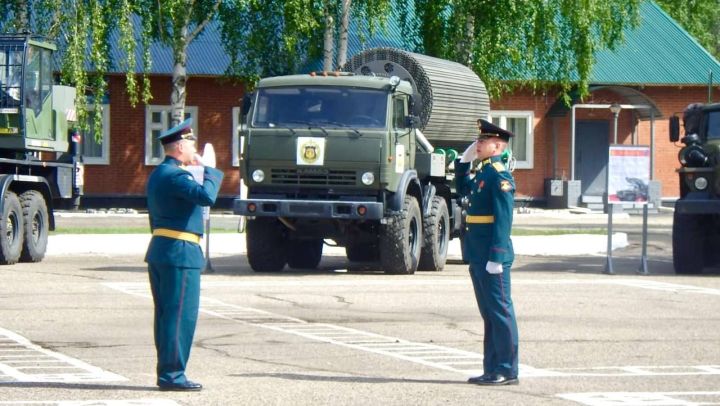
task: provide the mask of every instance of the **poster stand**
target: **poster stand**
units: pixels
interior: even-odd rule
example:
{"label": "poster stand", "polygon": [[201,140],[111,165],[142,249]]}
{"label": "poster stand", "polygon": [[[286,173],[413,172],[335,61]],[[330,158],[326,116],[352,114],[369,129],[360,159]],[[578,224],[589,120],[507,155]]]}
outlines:
{"label": "poster stand", "polygon": [[628,203],[643,205],[642,247],[641,262],[637,273],[643,275],[649,275],[647,267],[647,232],[648,210],[648,188],[650,177],[650,147],[644,146],[610,145],[609,152],[607,178],[607,197],[608,227],[606,261],[604,273],[614,275],[612,256],[613,215],[614,209],[613,205]]}

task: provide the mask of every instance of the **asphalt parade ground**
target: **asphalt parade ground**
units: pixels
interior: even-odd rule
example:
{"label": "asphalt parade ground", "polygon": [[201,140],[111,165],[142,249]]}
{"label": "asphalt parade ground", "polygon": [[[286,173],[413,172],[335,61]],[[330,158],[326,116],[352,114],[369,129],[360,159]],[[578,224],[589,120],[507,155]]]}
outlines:
{"label": "asphalt parade ground", "polygon": [[[520,386],[486,388],[465,383],[468,377],[481,373],[483,329],[466,266],[453,257],[442,272],[389,276],[375,270],[353,269],[338,248],[329,248],[318,270],[287,270],[277,273],[254,273],[243,255],[243,235],[231,232],[210,234],[212,272],[202,274],[201,312],[187,374],[205,386],[199,393],[160,393],[155,386],[151,299],[143,257],[145,241],[141,235],[53,234],[45,261],[0,267],[4,279],[0,291],[0,405],[399,405],[701,405],[720,404],[720,279],[714,270],[699,276],[676,276],[672,271],[670,241],[672,214],[651,214],[648,223],[648,275],[637,274],[641,251],[642,216],[614,215],[616,240],[626,242],[612,251],[616,274],[605,274],[607,235],[587,234],[601,239],[584,239],[581,231],[603,229],[608,218],[601,214],[574,215],[568,212],[533,212],[516,214],[515,228],[570,229],[577,231],[558,241],[548,236],[515,237],[519,253],[513,269],[513,293],[520,334]],[[58,227],[109,227],[146,225],[147,218],[142,215],[57,217]],[[233,229],[238,218],[220,214],[210,219],[215,227]],[[569,253],[574,246],[583,246],[583,253]]]}

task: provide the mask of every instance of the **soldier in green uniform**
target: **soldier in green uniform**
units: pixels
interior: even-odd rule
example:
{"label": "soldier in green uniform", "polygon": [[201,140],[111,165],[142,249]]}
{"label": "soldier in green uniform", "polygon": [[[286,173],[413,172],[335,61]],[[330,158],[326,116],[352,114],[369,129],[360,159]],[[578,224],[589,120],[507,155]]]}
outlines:
{"label": "soldier in green uniform", "polygon": [[[145,257],[148,266],[150,283],[155,308],[154,317],[154,335],[157,354],[157,384],[162,391],[200,391],[203,385],[188,380],[185,373],[198,315],[200,292],[200,273],[206,263],[199,243],[204,231],[203,207],[215,204],[223,176],[223,172],[204,164],[197,152],[191,125],[191,118],[158,136],[166,155],[164,161],[151,173],[146,186],[147,201],[152,238]],[[189,164],[204,165],[204,179],[202,185],[183,167]]]}
{"label": "soldier in green uniform", "polygon": [[[503,163],[502,155],[513,134],[485,120],[479,120],[480,134],[478,138],[455,163],[456,185],[458,192],[469,197],[463,250],[469,263],[469,269],[478,305],[484,321],[484,344],[483,375],[470,378],[467,382],[482,385],[506,385],[518,383],[518,334],[510,287],[510,271],[514,258],[513,246],[510,238],[513,210],[515,186],[514,179]],[[471,165],[476,158],[481,160],[481,165],[474,177],[470,176]]]}

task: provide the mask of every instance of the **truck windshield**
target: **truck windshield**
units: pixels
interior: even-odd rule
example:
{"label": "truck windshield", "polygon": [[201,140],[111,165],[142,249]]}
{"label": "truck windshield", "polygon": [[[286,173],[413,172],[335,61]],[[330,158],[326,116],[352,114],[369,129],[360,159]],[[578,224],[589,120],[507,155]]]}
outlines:
{"label": "truck windshield", "polygon": [[387,102],[388,93],[382,90],[341,87],[313,86],[303,87],[264,88],[259,90],[253,120],[252,127],[295,127],[318,126],[327,128],[332,127],[367,128],[386,128]]}
{"label": "truck windshield", "polygon": [[0,47],[0,107],[14,107],[20,105],[21,87],[22,82],[23,44],[12,44]]}
{"label": "truck windshield", "polygon": [[716,139],[720,139],[720,111],[713,111],[708,113],[707,122],[707,140]]}

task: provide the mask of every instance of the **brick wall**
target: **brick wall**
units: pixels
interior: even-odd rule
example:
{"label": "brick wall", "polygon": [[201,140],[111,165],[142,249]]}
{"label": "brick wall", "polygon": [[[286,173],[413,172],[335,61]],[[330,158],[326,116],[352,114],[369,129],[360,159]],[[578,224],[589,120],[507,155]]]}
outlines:
{"label": "brick wall", "polygon": [[[547,94],[536,94],[527,90],[520,90],[491,103],[491,110],[530,110],[534,112],[534,169],[516,169],[514,175],[517,185],[517,194],[521,196],[544,197],[544,182],[546,178],[570,179],[570,155],[571,121],[570,113],[563,117],[545,117],[556,98]],[[654,124],[655,141],[654,146],[655,153],[653,178],[661,182],[661,197],[679,197],[677,174],[675,170],[679,165],[677,157],[681,144],[669,143],[668,124],[668,117],[683,110],[690,103],[707,102],[707,89],[703,87],[647,87],[640,90],[653,101],[662,114],[662,118],[656,118]],[[638,122],[632,110],[622,110],[618,119],[618,144],[632,145],[633,130],[637,122],[637,144],[642,145],[650,145],[650,120]],[[607,109],[576,109],[576,120],[594,120],[607,121],[609,129],[609,142],[613,143],[613,114]],[[583,103],[608,104],[615,102],[622,104],[628,102],[621,96],[609,90],[600,90],[591,94]],[[558,144],[557,149],[557,168],[553,172],[553,124],[556,128]],[[717,93],[713,100],[717,100]]]}
{"label": "brick wall", "polygon": [[[134,107],[130,105],[125,88],[124,76],[112,76],[109,81],[110,117],[110,165],[87,165],[85,173],[85,195],[129,195],[144,196],[146,179],[154,167],[144,165],[145,149],[145,105],[141,103]],[[239,107],[243,92],[243,87],[214,78],[192,77],[187,81],[186,106],[198,106],[198,123],[199,150],[207,142],[212,142],[217,155],[218,167],[226,174],[220,192],[221,196],[236,196],[239,188],[239,175],[238,168],[232,166],[232,107]],[[151,83],[153,98],[149,104],[154,105],[170,105],[171,79],[166,76],[152,76]]]}
{"label": "brick wall", "polygon": [[[125,89],[124,77],[112,76],[109,87],[111,108],[110,125],[110,165],[87,165],[85,179],[85,194],[96,196],[109,196],[120,195],[143,196],[147,177],[154,167],[144,165],[145,131],[145,105],[130,106]],[[513,110],[534,111],[534,167],[530,169],[517,169],[514,174],[518,188],[518,196],[544,197],[544,183],[547,178],[569,179],[570,175],[570,113],[563,117],[545,117],[556,100],[555,92],[544,94],[523,89],[491,103],[491,110]],[[207,142],[211,142],[216,150],[219,168],[226,173],[220,195],[228,198],[238,194],[239,182],[239,169],[232,166],[232,107],[239,107],[243,92],[243,87],[214,78],[192,77],[187,82],[187,106],[197,106],[199,115],[198,132],[200,148]],[[668,116],[681,111],[690,103],[707,101],[707,90],[703,87],[647,87],[640,90],[653,100],[663,116],[655,121],[655,163],[654,178],[662,183],[662,197],[675,197],[679,194],[676,172],[678,147],[668,141]],[[169,105],[171,86],[170,77],[155,75],[152,79],[153,99],[150,104]],[[618,143],[631,145],[636,119],[632,111],[624,110],[620,113],[618,124]],[[612,144],[613,118],[609,110],[577,109],[577,120],[600,120],[609,122],[609,140]],[[591,94],[583,103],[628,103],[621,96],[605,89]],[[650,121],[640,121],[637,125],[638,144],[650,144]],[[553,125],[557,135],[557,166],[553,169]]]}

